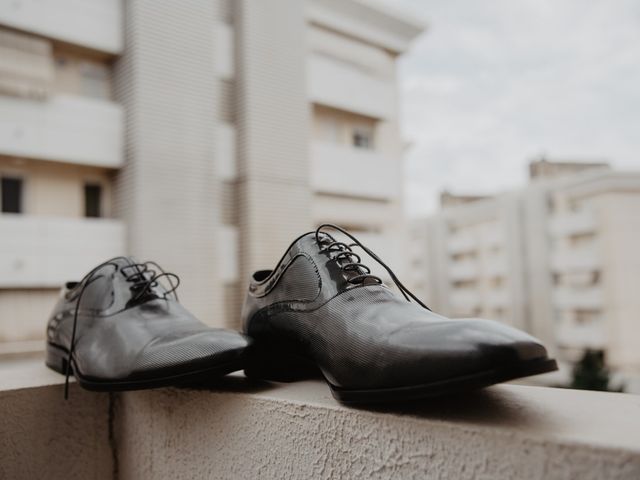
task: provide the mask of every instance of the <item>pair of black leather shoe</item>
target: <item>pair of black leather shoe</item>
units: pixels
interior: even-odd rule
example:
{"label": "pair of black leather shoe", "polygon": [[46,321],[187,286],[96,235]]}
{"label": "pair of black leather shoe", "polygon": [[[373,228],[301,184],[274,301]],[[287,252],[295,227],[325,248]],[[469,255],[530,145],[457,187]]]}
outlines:
{"label": "pair of black leather shoe", "polygon": [[[175,292],[179,281],[176,275],[162,271],[154,262],[139,263],[128,257],[117,257],[98,266],[80,282],[67,284],[48,324],[46,365],[68,377],[72,372],[81,386],[93,390],[126,390],[157,387],[199,381],[243,369],[248,377],[287,382],[322,374],[335,397],[344,402],[360,403],[409,400],[467,390],[557,369],[543,345],[528,334],[496,322],[477,319],[451,320],[434,313],[408,291],[379,257],[338,226],[326,225],[299,237],[292,243],[274,270],[258,271],[252,277],[242,315],[244,335],[230,330],[211,328],[200,322],[179,303]],[[375,276],[351,247],[355,244],[385,268],[403,296],[398,296]],[[329,227],[340,231],[355,243],[347,245],[326,232]]]}

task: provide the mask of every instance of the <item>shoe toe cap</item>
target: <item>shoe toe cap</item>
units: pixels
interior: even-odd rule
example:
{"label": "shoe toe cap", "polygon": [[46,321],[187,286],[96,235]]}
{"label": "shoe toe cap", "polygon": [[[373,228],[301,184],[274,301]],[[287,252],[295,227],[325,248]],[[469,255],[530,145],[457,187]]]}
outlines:
{"label": "shoe toe cap", "polygon": [[380,355],[376,376],[370,380],[390,386],[396,386],[437,382],[493,370],[514,368],[524,362],[547,358],[547,350],[539,341],[530,335],[517,329],[494,321],[478,319],[446,320],[439,324],[420,325],[398,332],[389,339],[389,355]]}
{"label": "shoe toe cap", "polygon": [[185,334],[176,334],[155,339],[146,346],[137,357],[133,368],[134,376],[163,369],[170,369],[179,372],[194,369],[215,368],[241,359],[249,342],[247,338],[237,332],[221,329],[209,329]]}
{"label": "shoe toe cap", "polygon": [[464,319],[455,321],[459,326],[462,338],[466,340],[468,348],[476,348],[489,359],[508,361],[525,361],[547,357],[547,351],[540,341],[527,333],[515,328],[496,321],[480,319]]}

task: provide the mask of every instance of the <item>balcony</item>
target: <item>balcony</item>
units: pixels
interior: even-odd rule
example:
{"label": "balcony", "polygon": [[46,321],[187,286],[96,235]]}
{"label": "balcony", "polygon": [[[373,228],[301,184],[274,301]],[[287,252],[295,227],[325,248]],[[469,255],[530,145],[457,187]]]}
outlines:
{"label": "balcony", "polygon": [[479,274],[479,270],[477,261],[473,260],[462,260],[460,261],[454,261],[450,262],[449,267],[449,279],[452,281],[459,281],[472,280],[477,278]]}
{"label": "balcony", "polygon": [[506,258],[503,254],[498,254],[500,255],[495,255],[490,258],[485,265],[485,273],[488,277],[492,278],[499,277],[503,277],[507,276],[508,272],[508,266]]}
{"label": "balcony", "polygon": [[239,266],[238,261],[239,255],[238,251],[239,239],[238,228],[226,225],[221,225],[219,232],[219,239],[216,250],[218,251],[218,266],[220,273],[220,277],[221,281],[227,284],[235,282],[239,280]]}
{"label": "balcony", "polygon": [[505,234],[502,228],[495,226],[495,227],[487,229],[484,231],[482,236],[484,245],[488,247],[493,248],[503,247],[505,243]]}
{"label": "balcony", "polygon": [[68,402],[63,399],[63,377],[46,369],[39,360],[0,365],[0,410],[5,414],[0,432],[0,478],[96,479],[215,478],[278,478],[301,479],[355,478],[556,479],[637,479],[640,475],[640,407],[638,396],[511,385],[498,386],[463,395],[404,405],[388,405],[375,408],[347,408],[332,399],[324,382],[310,381],[286,384],[248,382],[242,375],[230,376],[215,385],[110,394],[85,392],[72,383]]}
{"label": "balcony", "polygon": [[449,253],[453,255],[458,254],[473,252],[479,248],[479,243],[476,238],[472,235],[468,233],[464,232],[465,233],[459,233],[453,234],[448,238],[447,243],[447,248]]}
{"label": "balcony", "polygon": [[574,235],[588,234],[594,232],[596,228],[596,222],[593,213],[589,211],[581,211],[562,214],[554,215],[550,222],[550,234],[555,237],[564,237]]}
{"label": "balcony", "polygon": [[14,0],[0,3],[0,24],[17,29],[35,33],[47,37],[114,55],[119,54],[123,47],[123,2],[116,0],[93,0],[89,1],[67,0]]}
{"label": "balcony", "polygon": [[511,299],[508,290],[504,287],[493,289],[486,293],[486,304],[492,308],[506,308],[510,303]]}
{"label": "balcony", "polygon": [[604,304],[604,296],[602,288],[598,286],[592,286],[590,287],[573,288],[569,287],[559,287],[554,290],[553,295],[554,304],[556,308],[564,310],[599,310],[603,308]]}
{"label": "balcony", "polygon": [[4,96],[0,96],[0,154],[4,155],[56,161],[108,168],[120,168],[123,163],[123,135],[124,121],[122,107],[112,102],[69,95],[57,95],[45,101],[36,101]]}
{"label": "balcony", "polygon": [[307,73],[309,100],[315,103],[379,119],[387,119],[396,115],[396,93],[395,86],[392,80],[386,81],[371,74],[355,66],[328,56],[313,54],[308,61]]}
{"label": "balcony", "polygon": [[476,308],[480,306],[480,295],[475,289],[469,288],[460,288],[451,290],[450,297],[450,303],[455,316],[464,316],[471,315]]}
{"label": "balcony", "polygon": [[125,228],[122,222],[109,219],[88,219],[40,217],[4,214],[0,218],[0,288],[55,288],[70,280],[79,279],[96,264],[107,259],[125,253]]}
{"label": "balcony", "polygon": [[373,150],[361,149],[326,142],[314,141],[311,148],[311,187],[318,192],[384,200],[394,199],[400,195],[401,181],[401,173],[400,159],[386,157]]}
{"label": "balcony", "polygon": [[599,255],[595,244],[591,245],[572,248],[564,247],[555,249],[551,255],[551,264],[553,271],[561,273],[566,273],[584,271],[592,271],[600,269]]}
{"label": "balcony", "polygon": [[565,348],[570,348],[582,350],[589,348],[594,349],[602,349],[606,348],[607,342],[607,337],[605,329],[603,325],[599,323],[591,323],[583,325],[574,322],[564,321],[559,324],[556,332],[558,345]]}
{"label": "balcony", "polygon": [[219,78],[225,80],[232,80],[235,75],[235,71],[234,50],[235,52],[233,27],[225,23],[217,22],[214,28],[215,42],[215,56],[216,72]]}
{"label": "balcony", "polygon": [[215,164],[218,178],[223,181],[234,181],[237,177],[237,172],[238,168],[237,164],[236,143],[236,128],[231,124],[224,122],[220,122],[216,128],[216,160]]}

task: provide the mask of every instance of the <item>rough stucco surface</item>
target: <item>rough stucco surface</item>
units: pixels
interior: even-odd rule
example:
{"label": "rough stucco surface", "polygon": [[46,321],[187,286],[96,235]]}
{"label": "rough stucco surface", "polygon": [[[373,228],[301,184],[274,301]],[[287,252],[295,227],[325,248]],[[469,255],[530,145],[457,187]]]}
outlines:
{"label": "rough stucco surface", "polygon": [[45,479],[50,480],[63,479],[104,480],[112,478],[112,452],[109,446],[108,424],[109,394],[97,394],[83,391],[76,385],[71,385],[69,401],[63,399],[63,385],[48,385],[34,388],[0,389],[0,480],[25,479]]}
{"label": "rough stucco surface", "polygon": [[164,389],[158,391],[132,392],[121,395],[116,404],[116,425],[120,472],[122,479],[259,478],[393,478],[582,479],[640,479],[640,397],[556,391],[546,400],[547,388],[507,386],[458,398],[416,406],[376,412],[351,409],[339,405],[329,398],[325,385],[316,382],[270,387],[243,386],[238,378],[227,392]]}
{"label": "rough stucco surface", "polygon": [[0,366],[0,479],[192,479],[348,478],[505,479],[640,479],[640,396],[505,385],[446,399],[426,401],[417,404],[365,410],[345,407],[333,400],[324,382],[314,381],[285,384],[249,383],[240,375],[229,376],[209,389],[164,389],[111,395],[87,392],[72,384],[70,401],[63,401],[63,377],[48,371],[39,360]]}

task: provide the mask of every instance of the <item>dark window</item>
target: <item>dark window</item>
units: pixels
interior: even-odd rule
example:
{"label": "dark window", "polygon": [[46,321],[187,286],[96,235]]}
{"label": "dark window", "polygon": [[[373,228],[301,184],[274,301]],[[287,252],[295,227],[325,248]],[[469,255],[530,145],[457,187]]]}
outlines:
{"label": "dark window", "polygon": [[86,184],[84,188],[85,204],[85,217],[101,217],[102,215],[101,203],[102,191],[102,186],[95,184]]}
{"label": "dark window", "polygon": [[354,146],[358,148],[373,149],[373,131],[366,129],[357,129],[353,131],[352,140]]}
{"label": "dark window", "polygon": [[18,178],[2,177],[0,189],[2,198],[1,206],[2,212],[9,213],[22,213],[22,179]]}

